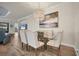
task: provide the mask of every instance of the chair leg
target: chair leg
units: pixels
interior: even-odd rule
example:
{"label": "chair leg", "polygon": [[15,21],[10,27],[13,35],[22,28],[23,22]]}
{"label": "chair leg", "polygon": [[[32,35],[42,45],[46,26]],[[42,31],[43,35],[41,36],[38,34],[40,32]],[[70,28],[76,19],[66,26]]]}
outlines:
{"label": "chair leg", "polygon": [[45,50],[45,47],[43,45],[43,50]]}
{"label": "chair leg", "polygon": [[22,44],[22,50],[23,48],[23,42]]}
{"label": "chair leg", "polygon": [[26,45],[26,52],[27,50],[27,43]]}
{"label": "chair leg", "polygon": [[60,46],[59,45],[58,52],[58,56],[62,55],[61,54],[60,50]]}
{"label": "chair leg", "polygon": [[36,56],[38,56],[37,49],[35,49]]}
{"label": "chair leg", "polygon": [[42,52],[43,51],[45,50],[43,45],[41,48]]}
{"label": "chair leg", "polygon": [[30,46],[28,44],[28,50],[30,53]]}
{"label": "chair leg", "polygon": [[26,49],[28,52],[28,44],[26,44]]}

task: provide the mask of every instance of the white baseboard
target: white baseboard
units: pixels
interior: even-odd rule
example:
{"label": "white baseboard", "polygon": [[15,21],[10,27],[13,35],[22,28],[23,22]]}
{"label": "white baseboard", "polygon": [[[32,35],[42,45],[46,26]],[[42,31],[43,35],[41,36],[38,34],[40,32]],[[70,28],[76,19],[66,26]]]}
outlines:
{"label": "white baseboard", "polygon": [[61,43],[61,45],[63,45],[74,48],[76,46],[69,44],[65,43]]}

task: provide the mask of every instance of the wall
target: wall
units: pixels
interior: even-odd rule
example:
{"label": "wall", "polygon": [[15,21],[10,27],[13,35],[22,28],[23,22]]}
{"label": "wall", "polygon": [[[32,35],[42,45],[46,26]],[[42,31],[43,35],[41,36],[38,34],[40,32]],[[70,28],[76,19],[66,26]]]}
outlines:
{"label": "wall", "polygon": [[28,31],[29,30],[35,31],[39,29],[39,20],[35,19],[32,14],[31,16],[30,14],[30,16],[24,18],[23,21],[19,22],[22,23],[26,23],[28,27]]}
{"label": "wall", "polygon": [[72,7],[73,9],[72,4],[73,3],[63,3],[55,6],[51,6],[51,7],[47,9],[45,14],[48,14],[52,12],[59,11],[59,28],[63,30],[63,37],[62,44],[67,45],[74,46],[75,43],[73,42],[75,41],[74,36],[74,25],[73,12],[72,14],[73,10]]}
{"label": "wall", "polygon": [[[48,8],[48,10],[46,11],[46,15],[47,13],[50,13],[58,10],[59,11],[59,28],[62,28],[64,30],[64,37],[63,37],[63,42],[64,44],[71,45],[71,46],[74,46],[79,51],[79,3],[78,2],[74,2],[74,3],[63,3],[64,4],[56,5],[56,6]],[[78,54],[79,55],[79,53]],[[47,12],[48,11],[48,12]]]}
{"label": "wall", "polygon": [[[74,44],[74,40],[75,42],[74,37],[74,25],[73,12],[72,14],[73,10],[72,7],[72,3],[64,3],[60,4],[53,6],[50,7],[45,10],[45,14],[48,14],[52,12],[59,11],[59,29],[60,27],[63,31],[63,39],[62,44],[70,45],[73,46]],[[33,18],[33,17],[34,16],[30,17],[24,20],[23,22],[26,22],[28,24],[28,28],[32,30],[36,30],[41,28],[39,28],[39,24],[38,20]],[[36,20],[37,20],[37,21],[36,22]]]}
{"label": "wall", "polygon": [[74,2],[73,7],[74,13],[73,11],[74,16],[72,17],[74,17],[75,27],[74,25],[75,33],[75,47],[78,52],[78,56],[79,54],[79,3],[75,3]]}
{"label": "wall", "polygon": [[[63,3],[59,5],[56,5],[54,8],[53,5],[50,9],[50,12],[59,11],[59,28],[62,28],[63,32],[63,39],[62,43],[65,44],[70,45],[74,45],[74,26],[73,28],[74,21],[72,17],[73,17],[72,12],[72,4],[70,3]],[[48,10],[49,12],[49,9]]]}
{"label": "wall", "polygon": [[[14,28],[15,22],[11,20],[10,22],[9,20],[9,31],[10,29],[9,33],[14,33],[15,31],[15,26]],[[11,24],[12,26],[13,27],[10,26]]]}

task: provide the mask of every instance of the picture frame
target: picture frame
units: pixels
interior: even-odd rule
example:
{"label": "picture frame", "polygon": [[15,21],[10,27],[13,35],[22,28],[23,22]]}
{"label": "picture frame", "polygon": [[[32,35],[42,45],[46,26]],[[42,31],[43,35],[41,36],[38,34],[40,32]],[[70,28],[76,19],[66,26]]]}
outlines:
{"label": "picture frame", "polygon": [[48,14],[46,14],[44,20],[40,21],[42,20],[39,20],[39,27],[42,28],[57,28],[58,26],[58,11]]}

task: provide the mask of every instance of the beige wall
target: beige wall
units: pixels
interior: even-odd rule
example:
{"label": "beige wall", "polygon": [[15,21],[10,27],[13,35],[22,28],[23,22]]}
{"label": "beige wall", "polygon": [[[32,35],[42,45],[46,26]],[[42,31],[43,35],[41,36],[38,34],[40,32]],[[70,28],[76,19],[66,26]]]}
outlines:
{"label": "beige wall", "polygon": [[73,28],[74,21],[72,17],[73,17],[72,14],[72,4],[70,3],[64,3],[54,6],[50,6],[52,7],[48,8],[48,10],[46,10],[46,13],[51,13],[52,12],[59,11],[59,29],[60,27],[63,31],[63,39],[62,43],[70,45],[74,45],[74,26]]}
{"label": "beige wall", "polygon": [[74,16],[75,28],[75,43],[76,49],[78,49],[79,51],[79,3],[74,3],[73,6],[74,11],[74,15],[73,18]]}

